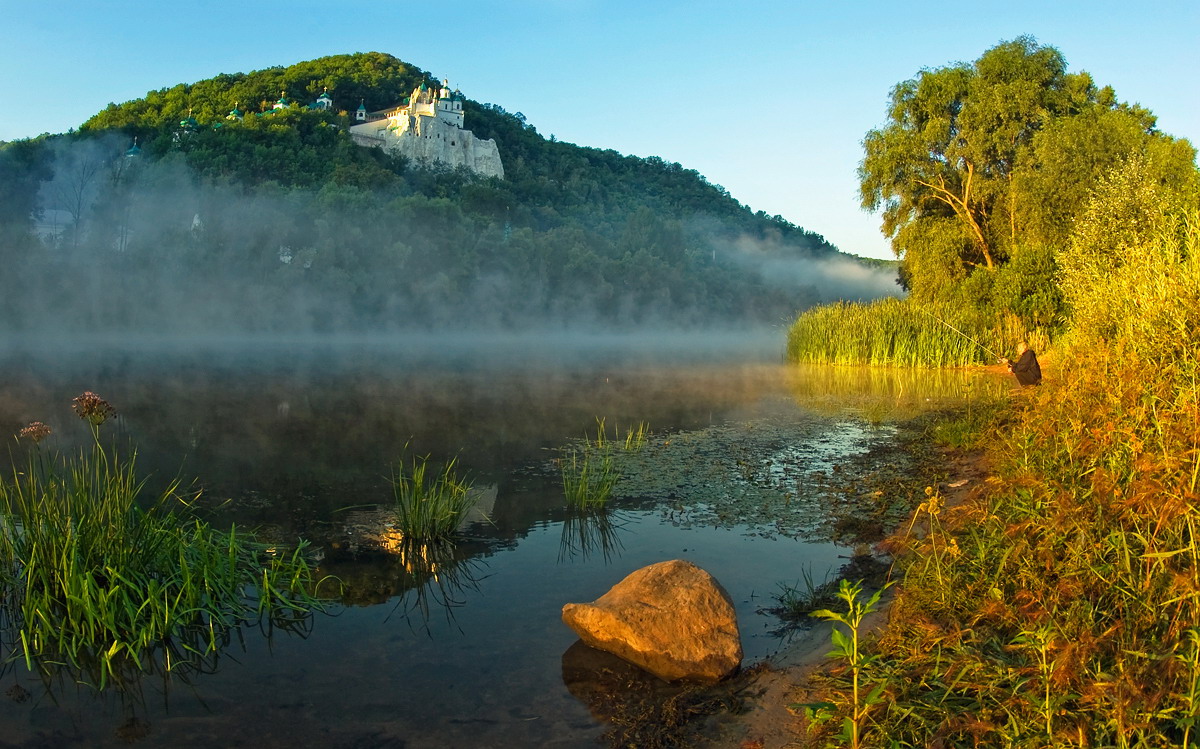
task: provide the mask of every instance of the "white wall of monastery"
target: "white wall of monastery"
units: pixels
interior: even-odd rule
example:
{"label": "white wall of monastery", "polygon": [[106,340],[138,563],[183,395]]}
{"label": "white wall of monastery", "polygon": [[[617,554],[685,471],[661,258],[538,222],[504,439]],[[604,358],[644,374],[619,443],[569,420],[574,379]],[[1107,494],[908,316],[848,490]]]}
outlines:
{"label": "white wall of monastery", "polygon": [[361,145],[380,147],[403,156],[422,166],[444,165],[453,168],[463,167],[482,176],[503,178],[504,172],[496,141],[476,138],[471,131],[462,129],[436,117],[401,115],[353,126],[350,130],[352,137]]}
{"label": "white wall of monastery", "polygon": [[463,167],[483,176],[504,178],[504,170],[495,141],[476,138],[471,131],[463,129],[464,115],[461,97],[450,94],[448,88],[431,90],[421,87],[413,92],[407,105],[371,115],[374,119],[350,127],[350,135],[360,145],[378,147],[402,155],[421,166]]}

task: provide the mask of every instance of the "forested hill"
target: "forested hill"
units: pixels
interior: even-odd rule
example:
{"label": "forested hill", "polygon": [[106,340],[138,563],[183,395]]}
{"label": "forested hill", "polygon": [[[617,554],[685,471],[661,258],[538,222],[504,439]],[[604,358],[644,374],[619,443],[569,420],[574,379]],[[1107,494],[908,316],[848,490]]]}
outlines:
{"label": "forested hill", "polygon": [[[346,131],[360,102],[370,111],[396,106],[420,83],[435,83],[430,74],[383,53],[335,56],[149,92],[144,98],[105,108],[74,133],[0,145],[0,195],[10,199],[0,214],[0,253],[8,255],[0,315],[10,328],[127,329],[153,323],[158,329],[277,330],[393,329],[439,325],[523,326],[582,322],[612,325],[780,322],[801,308],[837,297],[864,298],[892,292],[893,269],[866,266],[838,252],[819,235],[750,209],[694,171],[655,157],[642,158],[545,139],[520,115],[465,99],[465,128],[497,142],[506,178],[480,178],[464,171],[417,169],[400,157],[354,144]],[[335,101],[331,112],[307,107],[324,91]],[[291,106],[271,110],[282,94]]]}

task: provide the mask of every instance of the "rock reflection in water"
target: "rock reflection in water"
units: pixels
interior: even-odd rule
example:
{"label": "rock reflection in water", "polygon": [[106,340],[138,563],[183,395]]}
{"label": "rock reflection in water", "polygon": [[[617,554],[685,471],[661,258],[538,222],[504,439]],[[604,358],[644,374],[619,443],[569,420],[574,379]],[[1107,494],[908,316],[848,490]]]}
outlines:
{"label": "rock reflection in water", "polygon": [[587,708],[596,720],[608,726],[606,737],[610,746],[692,746],[704,730],[703,719],[715,713],[735,711],[740,703],[741,680],[735,679],[709,685],[681,682],[666,682],[610,653],[595,649],[578,640],[562,654],[562,680],[569,693]]}

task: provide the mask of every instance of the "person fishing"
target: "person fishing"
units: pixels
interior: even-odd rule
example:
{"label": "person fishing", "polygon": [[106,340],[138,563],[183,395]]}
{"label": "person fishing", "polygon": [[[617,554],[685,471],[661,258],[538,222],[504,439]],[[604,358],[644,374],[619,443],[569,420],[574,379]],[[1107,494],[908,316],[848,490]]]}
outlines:
{"label": "person fishing", "polygon": [[1000,358],[1001,363],[1006,365],[1009,371],[1015,375],[1018,382],[1023,386],[1035,386],[1041,384],[1042,378],[1040,367],[1035,352],[1029,348],[1025,341],[1020,341],[1017,346],[1018,359],[1015,363],[1006,358]]}

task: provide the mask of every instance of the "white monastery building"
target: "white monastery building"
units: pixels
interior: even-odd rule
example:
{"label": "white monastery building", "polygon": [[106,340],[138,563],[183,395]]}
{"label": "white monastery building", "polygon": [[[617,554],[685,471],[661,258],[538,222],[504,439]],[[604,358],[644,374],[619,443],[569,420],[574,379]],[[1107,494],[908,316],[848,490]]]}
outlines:
{"label": "white monastery building", "polygon": [[441,88],[431,89],[423,82],[412,94],[406,103],[391,109],[369,112],[361,104],[355,116],[356,122],[349,130],[353,140],[360,145],[383,148],[401,155],[424,167],[443,165],[453,168],[463,167],[482,176],[504,178],[503,167],[495,140],[477,139],[470,130],[464,129],[463,97],[460,92],[451,90],[444,80]]}

